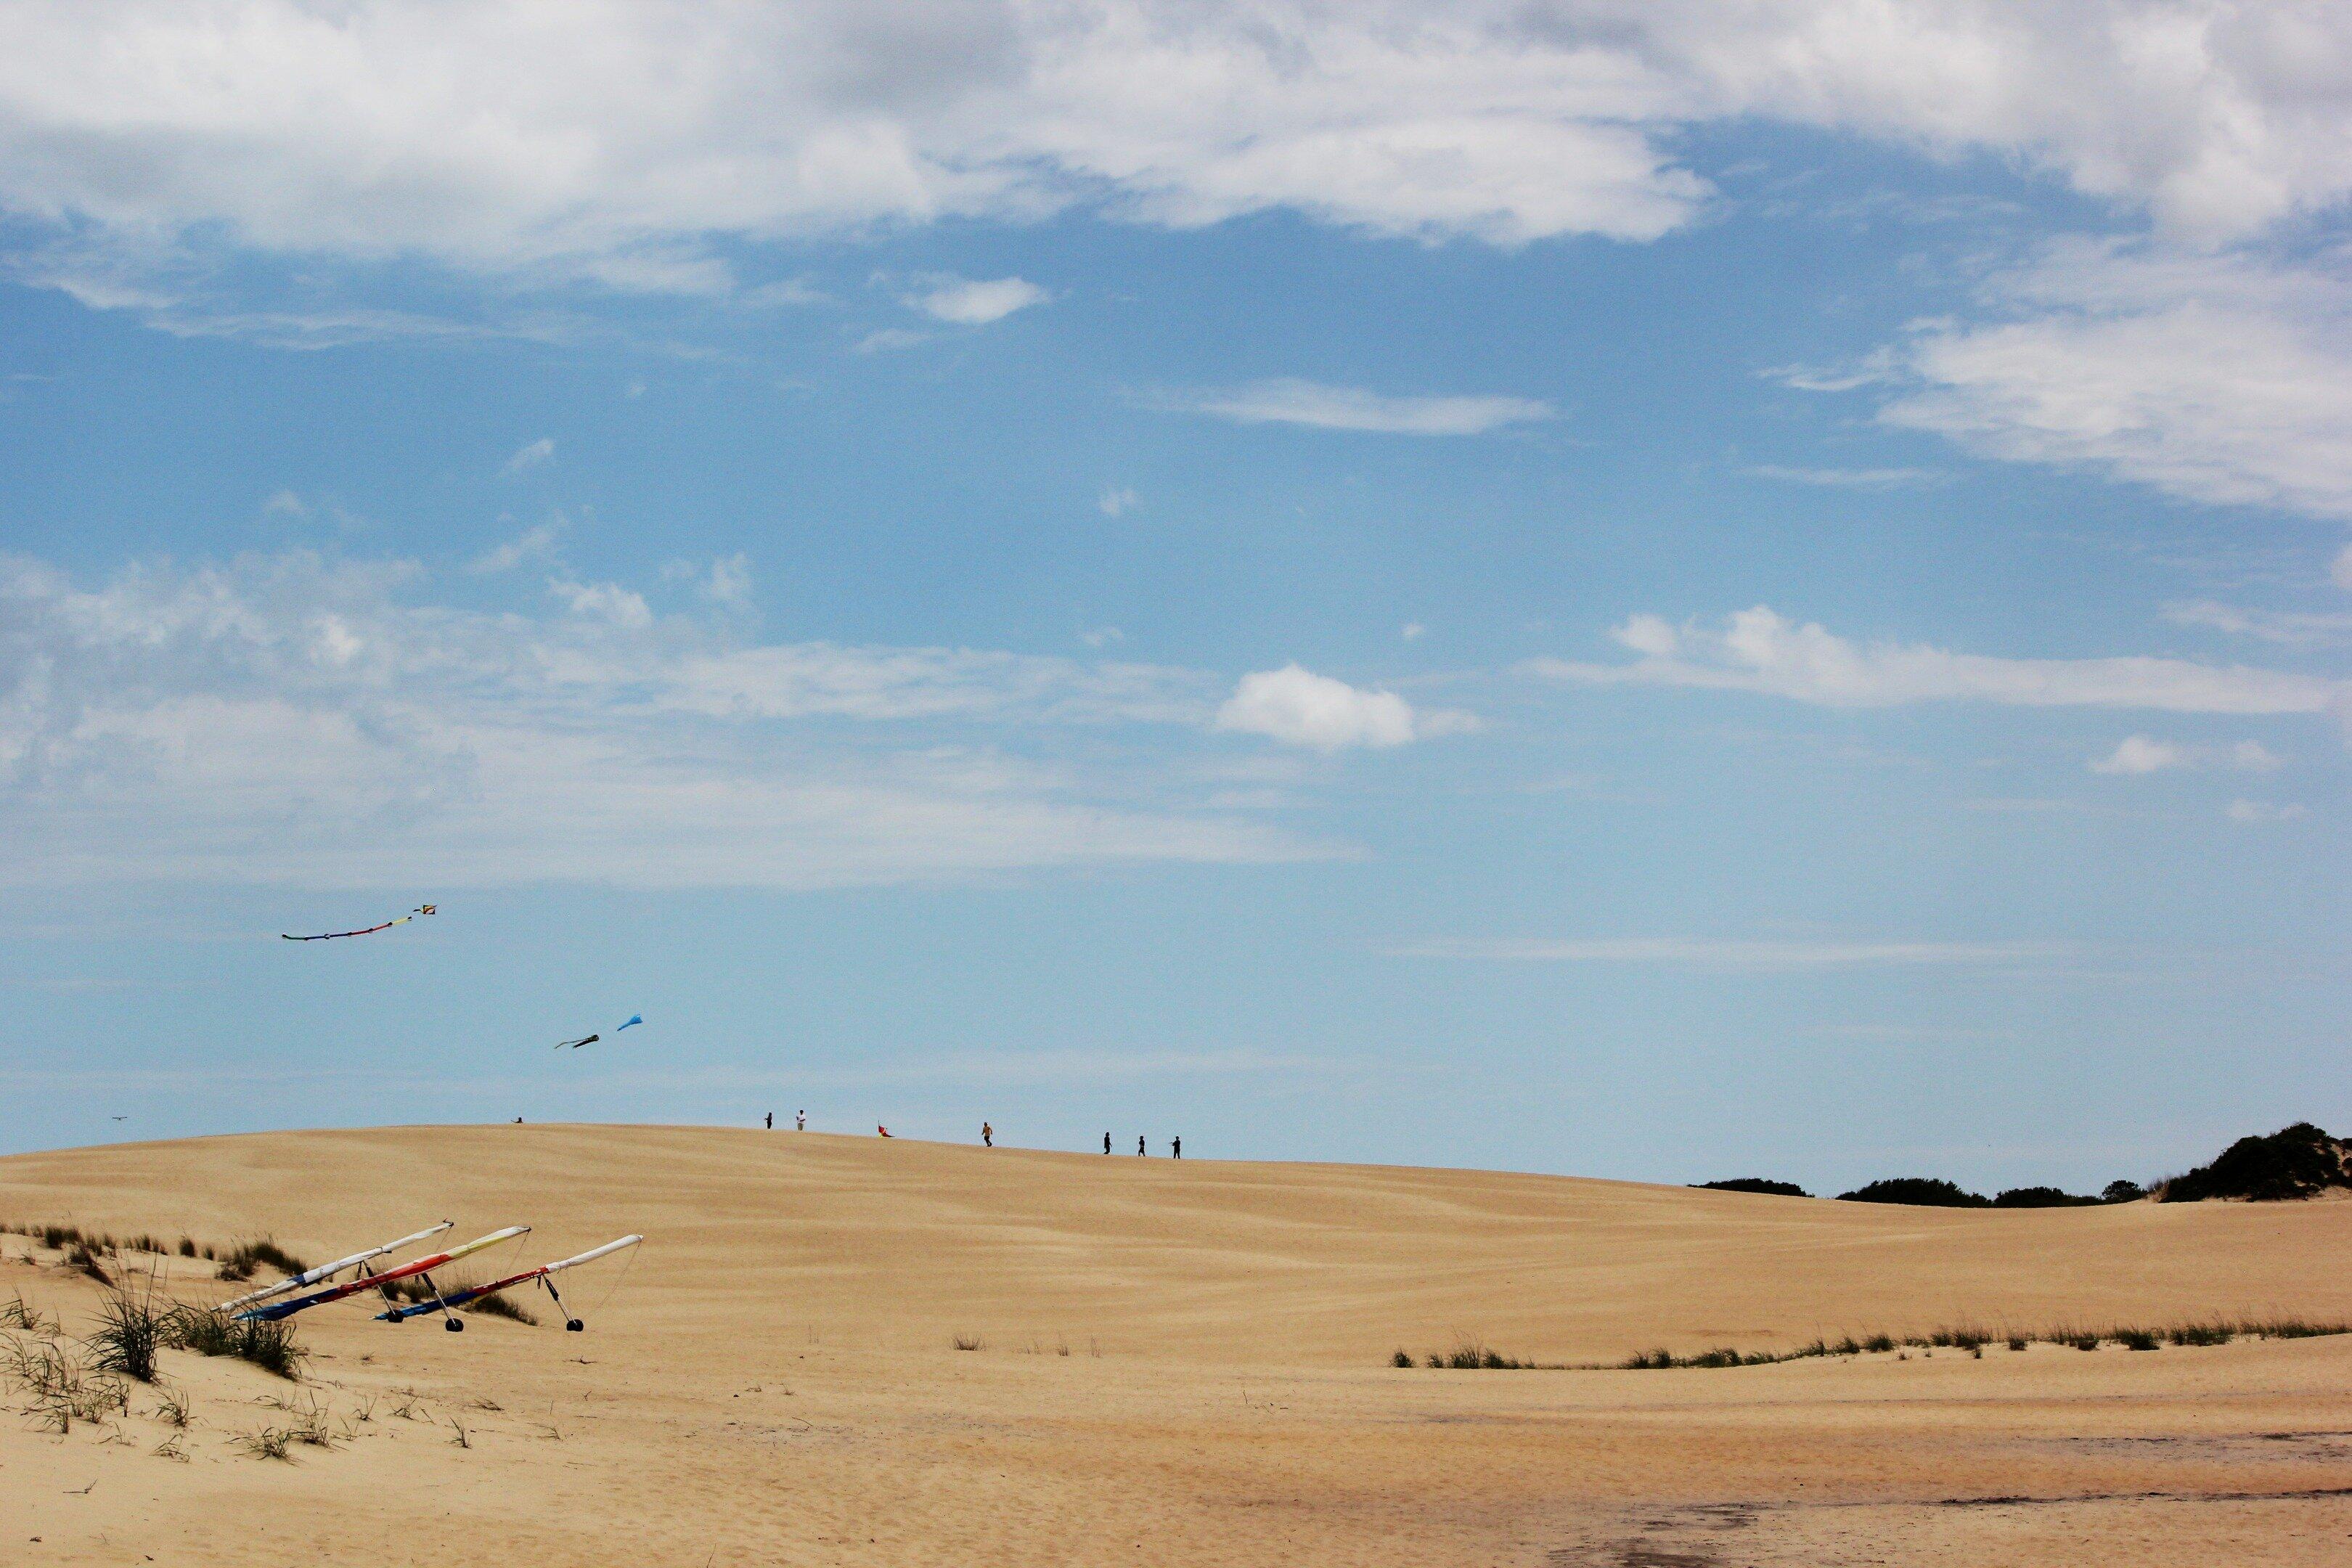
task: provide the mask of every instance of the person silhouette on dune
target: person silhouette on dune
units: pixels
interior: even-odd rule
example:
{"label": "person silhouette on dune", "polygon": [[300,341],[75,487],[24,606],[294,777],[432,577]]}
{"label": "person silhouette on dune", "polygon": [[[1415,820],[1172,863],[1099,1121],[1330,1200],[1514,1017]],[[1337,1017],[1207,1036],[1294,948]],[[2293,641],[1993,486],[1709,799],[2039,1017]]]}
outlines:
{"label": "person silhouette on dune", "polygon": [[1137,1155],[1140,1157],[1145,1156],[1147,1152],[1145,1137],[1139,1135]]}
{"label": "person silhouette on dune", "polygon": [[1103,1142],[1103,1152],[1107,1155],[1112,1153],[1112,1138],[1110,1132],[1105,1131]]}

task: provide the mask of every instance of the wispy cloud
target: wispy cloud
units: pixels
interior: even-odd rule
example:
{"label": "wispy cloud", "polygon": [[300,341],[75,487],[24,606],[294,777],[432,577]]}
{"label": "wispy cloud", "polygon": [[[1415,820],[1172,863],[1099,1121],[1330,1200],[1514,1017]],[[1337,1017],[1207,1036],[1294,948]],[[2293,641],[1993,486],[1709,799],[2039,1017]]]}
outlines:
{"label": "wispy cloud", "polygon": [[1967,700],[2035,707],[2075,706],[2252,715],[2325,712],[2347,698],[2346,683],[2320,677],[2238,666],[2220,667],[2166,658],[2022,658],[1958,653],[1925,644],[1855,644],[1815,624],[1798,624],[1759,605],[1733,615],[1718,628],[1694,624],[1678,627],[1655,616],[1635,616],[1614,632],[1615,639],[1641,657],[1630,663],[1608,666],[1541,658],[1524,667],[1538,676],[1588,684],[1650,684],[1754,692],[1832,706],[1876,707],[1927,701]]}
{"label": "wispy cloud", "polygon": [[[479,886],[575,879],[637,886],[830,887],[1105,861],[1265,861],[1329,855],[1333,847],[1213,812],[1182,769],[1168,769],[1146,742],[1185,744],[1212,721],[1215,683],[1193,672],[971,650],[741,643],[732,617],[661,616],[625,584],[556,578],[557,615],[490,614],[413,599],[425,574],[408,562],[338,563],[299,551],[189,571],[143,563],[91,589],[37,562],[0,556],[0,882],[199,879],[329,886]],[[1107,739],[1062,755],[1052,736],[1066,725],[1095,726]],[[726,588],[737,563],[724,559],[708,583]]]}
{"label": "wispy cloud", "polygon": [[1751,476],[1820,487],[1866,489],[1884,489],[1938,482],[1946,477],[1938,470],[1916,468],[1858,468],[1786,467],[1776,465],[1756,465],[1742,470]]}
{"label": "wispy cloud", "polygon": [[1325,429],[1436,437],[1481,435],[1509,425],[1551,419],[1556,413],[1548,404],[1520,397],[1492,395],[1389,396],[1362,389],[1328,385],[1292,377],[1256,382],[1234,389],[1169,395],[1153,400],[1156,405],[1178,411],[1194,412],[1244,424],[1283,423]]}
{"label": "wispy cloud", "polygon": [[2213,601],[2176,602],[2164,606],[2165,616],[2176,624],[2200,626],[2284,647],[2305,647],[2331,646],[2352,638],[2352,614],[2278,611],[2228,605]]}
{"label": "wispy cloud", "polygon": [[992,323],[1018,311],[1050,300],[1050,291],[1017,277],[989,280],[972,280],[936,274],[919,280],[920,287],[904,298],[904,302],[936,320],[951,324],[972,326]]}
{"label": "wispy cloud", "polygon": [[2326,264],[2284,265],[2243,252],[2074,239],[2053,243],[2032,264],[1996,275],[1983,291],[1993,320],[1929,321],[1843,379],[1786,377],[1794,385],[1831,391],[1877,382],[1891,389],[1879,415],[1886,424],[1942,434],[1989,458],[2087,468],[2204,503],[2260,505],[2324,516],[2352,517],[2352,295],[2338,258]]}
{"label": "wispy cloud", "polygon": [[548,522],[532,526],[515,538],[494,546],[473,558],[467,564],[467,570],[477,574],[489,574],[509,571],[528,561],[546,560],[552,557],[562,531],[561,522]]}
{"label": "wispy cloud", "polygon": [[555,441],[551,437],[542,437],[525,444],[510,456],[502,466],[501,471],[508,475],[514,475],[551,461],[555,451]]}
{"label": "wispy cloud", "polygon": [[2242,772],[2273,773],[2284,765],[2284,761],[2257,741],[2243,741],[2229,746],[2206,746],[2162,741],[2136,733],[2122,739],[2112,752],[2087,763],[2091,772],[2113,775],[2137,776],[2174,770],[2226,766]]}
{"label": "wispy cloud", "polygon": [[2043,942],[1965,942],[1861,940],[1753,940],[1676,937],[1571,938],[1447,938],[1401,944],[1389,950],[1396,956],[1549,963],[1680,964],[1734,969],[1775,969],[1895,965],[2013,965],[2058,959],[2072,951],[2067,945]]}

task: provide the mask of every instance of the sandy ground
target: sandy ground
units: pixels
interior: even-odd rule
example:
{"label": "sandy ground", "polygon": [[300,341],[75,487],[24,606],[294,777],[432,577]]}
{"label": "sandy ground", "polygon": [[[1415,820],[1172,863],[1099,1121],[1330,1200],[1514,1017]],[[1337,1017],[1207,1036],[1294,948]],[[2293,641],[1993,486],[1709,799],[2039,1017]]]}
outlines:
{"label": "sandy ground", "polygon": [[[2352,1319],[2352,1204],[2151,1205],[1999,1214],[1899,1209],[1491,1173],[1149,1160],[705,1129],[498,1126],[258,1135],[0,1159],[0,1218],[223,1242],[264,1232],[315,1260],[447,1216],[461,1237],[529,1222],[524,1262],[643,1230],[637,1263],[569,1276],[587,1333],[524,1326],[476,1317],[464,1333],[373,1323],[354,1300],[299,1319],[313,1360],[302,1383],[171,1352],[164,1371],[194,1413],[177,1434],[140,1388],[126,1416],[56,1434],[0,1415],[0,1563],[275,1563],[531,1558],[544,1563],[1454,1563],[1685,1568],[1738,1564],[2352,1563],[2352,1337],[2158,1350],[1916,1351],[1725,1370],[1453,1372],[1383,1364],[1471,1338],[1538,1361],[1613,1362],[1645,1347],[1777,1349],[1844,1332],[2150,1323],[2280,1314]],[[0,1237],[0,1289],[86,1326],[98,1289],[15,1237]],[[239,1439],[312,1414],[331,1442],[259,1459]],[[168,1287],[198,1299],[222,1290],[174,1258]]]}

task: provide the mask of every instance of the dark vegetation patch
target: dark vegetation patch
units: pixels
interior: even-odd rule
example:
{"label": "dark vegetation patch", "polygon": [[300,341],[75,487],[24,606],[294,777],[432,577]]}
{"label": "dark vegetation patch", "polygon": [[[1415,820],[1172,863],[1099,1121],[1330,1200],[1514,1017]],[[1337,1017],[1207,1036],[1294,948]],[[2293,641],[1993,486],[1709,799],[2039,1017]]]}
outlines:
{"label": "dark vegetation patch", "polygon": [[1429,1354],[1423,1364],[1432,1369],[1473,1370],[1542,1370],[1540,1363],[1507,1355],[1473,1340],[1464,1339],[1451,1350]]}
{"label": "dark vegetation patch", "polygon": [[2014,1352],[2038,1341],[2089,1352],[2111,1342],[2133,1351],[2155,1351],[2166,1342],[2177,1346],[2207,1346],[2229,1343],[2233,1338],[2289,1339],[2352,1334],[2352,1323],[2287,1318],[2231,1321],[2219,1320],[2158,1328],[2122,1325],[2098,1330],[2069,1325],[2032,1331],[2006,1331],[1998,1334],[1974,1327],[1951,1327],[1898,1338],[1882,1333],[1858,1340],[1849,1334],[1833,1342],[1819,1340],[1788,1352],[1739,1353],[1724,1347],[1679,1357],[1662,1349],[1636,1354],[1619,1364],[1629,1370],[1749,1366],[1822,1357],[1949,1347],[1980,1358],[1984,1346],[1999,1338]]}
{"label": "dark vegetation patch", "polygon": [[1979,1208],[1990,1207],[1990,1200],[1965,1190],[1941,1178],[1903,1177],[1883,1179],[1839,1194],[1840,1201],[1923,1206]]}
{"label": "dark vegetation patch", "polygon": [[[2280,1318],[2264,1320],[2214,1320],[2160,1327],[2120,1325],[2096,1329],[2067,1324],[2033,1331],[1992,1331],[1971,1325],[1950,1326],[1899,1337],[1881,1332],[1859,1338],[1849,1333],[1833,1342],[1821,1338],[1787,1351],[1742,1352],[1724,1345],[1680,1355],[1662,1347],[1639,1352],[1611,1365],[1621,1370],[1717,1369],[1767,1365],[1811,1359],[1952,1350],[1979,1360],[1988,1345],[2003,1342],[2013,1353],[2039,1342],[2094,1352],[2109,1342],[2132,1351],[2156,1351],[2167,1344],[2187,1347],[2227,1344],[2234,1339],[2293,1339],[2352,1334],[2352,1322]],[[1430,1354],[1420,1364],[1432,1369],[1606,1370],[1601,1363],[1546,1363],[1502,1355],[1475,1342],[1465,1341],[1451,1351]],[[1400,1349],[1391,1363],[1401,1369],[1416,1364],[1412,1354]]]}
{"label": "dark vegetation patch", "polygon": [[288,1277],[306,1271],[308,1264],[277,1245],[272,1238],[266,1237],[237,1243],[222,1255],[219,1260],[219,1276],[223,1280],[240,1281],[251,1279],[258,1266],[267,1266]]}
{"label": "dark vegetation patch", "polygon": [[2100,1205],[2105,1200],[2099,1197],[2069,1194],[2054,1186],[2039,1185],[2003,1190],[1991,1201],[1994,1208],[2041,1208]]}
{"label": "dark vegetation patch", "polygon": [[2352,1149],[2314,1124],[2302,1121],[2267,1136],[2250,1136],[2238,1140],[2211,1163],[2158,1184],[2159,1202],[2185,1202],[2217,1198],[2255,1201],[2280,1201],[2308,1198],[2332,1187],[2352,1188]]}
{"label": "dark vegetation patch", "polygon": [[155,1381],[157,1352],[167,1341],[171,1315],[169,1305],[158,1308],[151,1292],[143,1296],[118,1288],[111,1289],[100,1310],[100,1324],[87,1337],[93,1352],[92,1364],[99,1370],[126,1376],[142,1384]]}
{"label": "dark vegetation patch", "polygon": [[1748,1177],[1707,1182],[1692,1184],[1699,1189],[1810,1198],[1811,1194],[1797,1184],[1758,1177]]}
{"label": "dark vegetation patch", "polygon": [[163,1343],[207,1356],[238,1358],[289,1380],[298,1379],[308,1352],[299,1343],[291,1321],[237,1319],[215,1308],[180,1303],[170,1309]]}

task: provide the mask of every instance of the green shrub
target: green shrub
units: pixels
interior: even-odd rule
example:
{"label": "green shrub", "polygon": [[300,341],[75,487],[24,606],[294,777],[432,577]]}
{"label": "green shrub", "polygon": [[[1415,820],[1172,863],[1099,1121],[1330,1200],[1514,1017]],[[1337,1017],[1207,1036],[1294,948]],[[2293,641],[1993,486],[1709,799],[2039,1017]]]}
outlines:
{"label": "green shrub", "polygon": [[1878,1180],[1854,1190],[1838,1194],[1841,1201],[1926,1206],[1981,1208],[1990,1206],[1990,1199],[1964,1190],[1946,1179],[1906,1177]]}
{"label": "green shrub", "polygon": [[2099,1205],[2102,1199],[2069,1194],[2054,1186],[2041,1185],[2007,1189],[1998,1194],[1991,1205],[1997,1208],[2038,1208]]}

